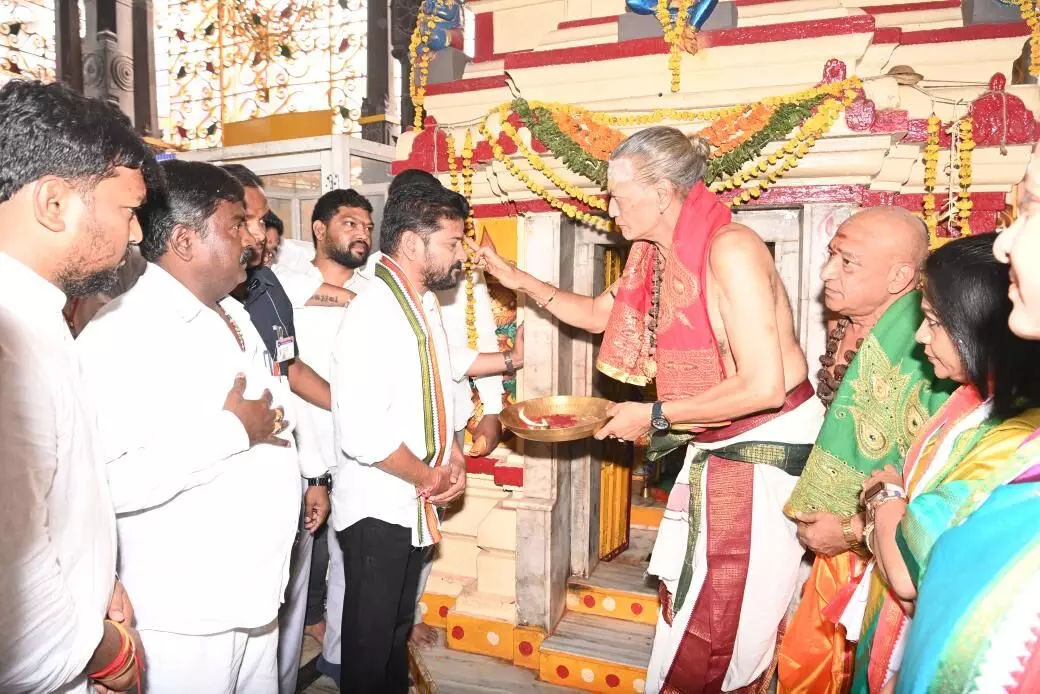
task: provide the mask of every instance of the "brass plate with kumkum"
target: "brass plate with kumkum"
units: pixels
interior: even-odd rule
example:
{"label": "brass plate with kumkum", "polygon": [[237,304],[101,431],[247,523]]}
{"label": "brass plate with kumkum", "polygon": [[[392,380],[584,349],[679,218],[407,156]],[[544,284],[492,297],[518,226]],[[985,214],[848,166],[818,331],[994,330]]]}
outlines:
{"label": "brass plate with kumkum", "polygon": [[520,438],[540,442],[558,443],[574,441],[590,437],[604,425],[609,418],[606,414],[615,403],[605,399],[586,396],[549,396],[525,401],[511,405],[500,414],[501,423]]}

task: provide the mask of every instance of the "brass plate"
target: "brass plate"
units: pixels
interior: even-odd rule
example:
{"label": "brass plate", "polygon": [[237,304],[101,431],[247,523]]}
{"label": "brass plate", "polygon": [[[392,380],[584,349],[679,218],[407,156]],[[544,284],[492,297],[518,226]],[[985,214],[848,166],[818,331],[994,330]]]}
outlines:
{"label": "brass plate", "polygon": [[[574,441],[590,437],[608,421],[607,411],[616,404],[606,399],[584,396],[550,396],[529,400],[511,405],[500,414],[500,422],[520,438],[534,441],[555,443]],[[558,429],[529,429],[522,422],[518,413],[521,408],[528,419],[536,420],[549,415],[568,415],[580,417],[582,421],[576,426]]]}

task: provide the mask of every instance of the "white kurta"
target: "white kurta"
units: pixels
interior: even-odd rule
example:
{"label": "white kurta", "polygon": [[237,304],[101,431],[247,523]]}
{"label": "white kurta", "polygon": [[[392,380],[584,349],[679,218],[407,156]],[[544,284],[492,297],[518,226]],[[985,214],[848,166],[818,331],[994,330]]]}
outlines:
{"label": "white kurta", "polygon": [[[723,683],[723,691],[732,691],[753,682],[771,663],[776,644],[777,629],[798,589],[799,568],[805,551],[797,539],[797,525],[785,516],[782,509],[799,478],[767,465],[754,465],[750,559],[733,655]],[[700,531],[694,551],[694,571],[688,594],[669,627],[659,612],[645,692],[655,694],[661,690],[707,575],[707,503],[701,505]],[[753,430],[723,442],[691,445],[677,479],[688,481],[691,461],[697,448],[710,450],[745,441],[766,441],[782,443],[813,443],[822,424],[824,409],[818,398],[812,397],[800,406]],[[686,553],[689,534],[689,513],[666,510],[659,529],[648,572],[659,577],[673,596],[677,587]],[[706,499],[707,466],[701,481],[701,499]]]}
{"label": "white kurta", "polygon": [[116,546],[115,518],[105,477],[104,458],[98,445],[94,412],[82,383],[77,348],[61,314],[66,298],[60,290],[12,258],[0,253],[0,528],[0,689],[6,694],[92,691],[83,672],[102,637],[103,623],[115,578]]}
{"label": "white kurta", "polygon": [[[429,534],[420,532],[415,486],[374,466],[404,445],[421,460],[427,454],[421,367],[416,336],[403,309],[385,282],[376,279],[347,307],[333,347],[330,384],[332,389],[337,457],[337,475],[333,490],[332,527],[339,532],[367,517],[411,529],[413,547],[431,545]],[[456,380],[436,297],[431,291],[421,295],[419,310],[425,315],[439,370],[436,375],[444,396],[445,422],[454,423],[453,384]]]}
{"label": "white kurta", "polygon": [[[272,393],[274,405],[284,407],[286,422],[296,422],[294,403],[285,380],[272,375],[265,358],[265,346],[240,303],[227,297],[220,305],[235,323],[246,345],[243,352],[221,315],[203,305],[190,291],[157,265],[150,264],[137,285],[105,307],[79,337],[85,373],[98,404],[99,424],[118,521],[121,578],[134,602],[139,630],[198,636],[266,627],[275,620],[288,575],[290,551],[295,537],[300,507],[300,467],[290,428],[281,435],[291,444],[286,448],[262,444],[251,447],[242,422],[222,407],[238,373],[247,375],[246,398],[258,398],[265,389]],[[148,660],[180,657],[174,652],[156,653],[153,647]],[[184,691],[177,682],[162,682],[163,691]]]}

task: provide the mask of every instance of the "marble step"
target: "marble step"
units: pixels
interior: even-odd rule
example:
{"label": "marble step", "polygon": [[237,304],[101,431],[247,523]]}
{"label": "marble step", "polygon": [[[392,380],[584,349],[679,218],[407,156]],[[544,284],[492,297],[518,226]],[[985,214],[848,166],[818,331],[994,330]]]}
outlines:
{"label": "marble step", "polygon": [[613,619],[650,625],[655,625],[659,604],[656,579],[645,575],[646,567],[644,563],[633,564],[616,561],[599,563],[588,578],[571,577],[568,583],[567,608],[573,613],[596,615]]}
{"label": "marble step", "polygon": [[553,634],[544,640],[540,648],[539,677],[544,682],[591,691],[632,692],[637,694],[643,691],[653,640],[654,630],[652,626],[592,615],[569,612],[564,615]]}

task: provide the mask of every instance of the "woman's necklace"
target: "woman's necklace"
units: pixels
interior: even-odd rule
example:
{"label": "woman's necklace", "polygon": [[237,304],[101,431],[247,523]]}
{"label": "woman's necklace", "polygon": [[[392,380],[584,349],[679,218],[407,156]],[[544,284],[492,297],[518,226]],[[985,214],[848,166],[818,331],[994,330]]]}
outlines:
{"label": "woman's necklace", "polygon": [[655,253],[655,267],[652,279],[651,302],[646,326],[648,342],[647,360],[645,370],[647,376],[652,379],[656,377],[657,371],[656,355],[657,339],[657,329],[660,305],[661,286],[665,259],[661,248],[656,248]]}
{"label": "woman's necklace", "polygon": [[218,312],[234,335],[241,351],[245,353],[245,343],[241,331],[229,314],[218,304],[216,307]]}
{"label": "woman's necklace", "polygon": [[854,358],[863,341],[862,339],[857,340],[854,349],[846,350],[843,356],[845,362],[838,364],[836,354],[844,337],[846,331],[851,324],[851,319],[843,317],[838,322],[835,328],[829,333],[825,353],[820,358],[821,368],[817,375],[818,381],[817,394],[825,407],[829,407],[833,401],[839,386],[847,371],[849,365]]}

